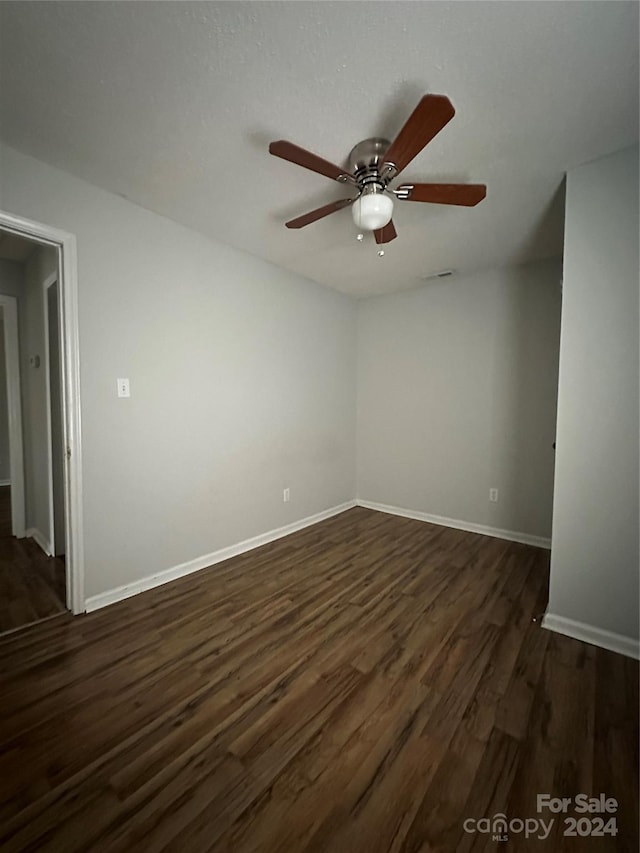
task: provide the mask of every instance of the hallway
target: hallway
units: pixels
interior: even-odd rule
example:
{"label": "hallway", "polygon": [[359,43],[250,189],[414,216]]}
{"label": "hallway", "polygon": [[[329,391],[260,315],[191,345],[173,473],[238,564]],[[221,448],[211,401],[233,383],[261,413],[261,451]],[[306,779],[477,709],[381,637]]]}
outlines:
{"label": "hallway", "polygon": [[47,557],[33,539],[17,539],[11,535],[11,519],[10,486],[1,486],[0,491],[0,634],[65,612],[65,568],[63,559]]}

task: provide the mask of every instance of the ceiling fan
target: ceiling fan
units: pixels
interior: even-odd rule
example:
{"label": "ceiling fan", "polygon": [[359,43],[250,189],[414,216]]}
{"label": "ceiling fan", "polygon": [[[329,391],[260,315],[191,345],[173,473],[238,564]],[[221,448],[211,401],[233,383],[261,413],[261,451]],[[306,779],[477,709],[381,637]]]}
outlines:
{"label": "ceiling fan", "polygon": [[340,199],[287,222],[285,227],[298,229],[351,205],[355,224],[362,230],[373,231],[377,244],[385,244],[396,238],[397,233],[392,220],[394,195],[397,200],[468,206],[476,206],[486,195],[486,185],[480,184],[406,183],[392,190],[390,184],[422,149],[435,137],[454,116],[455,110],[447,97],[442,95],[424,95],[392,143],[382,138],[365,139],[353,148],[348,159],[350,172],[284,139],[269,144],[269,153],[352,187],[356,194],[348,198]]}

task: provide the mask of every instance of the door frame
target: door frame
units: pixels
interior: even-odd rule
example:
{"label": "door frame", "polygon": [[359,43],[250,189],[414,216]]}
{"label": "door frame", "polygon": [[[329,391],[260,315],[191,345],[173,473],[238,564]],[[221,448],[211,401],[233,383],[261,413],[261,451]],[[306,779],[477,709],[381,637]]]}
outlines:
{"label": "door frame", "polygon": [[4,331],[9,441],[12,534],[18,538],[25,537],[25,492],[22,419],[21,375],[20,364],[17,297],[0,294],[0,306],[2,306]]}
{"label": "door frame", "polygon": [[61,388],[62,394],[64,459],[65,550],[66,602],[68,608],[76,615],[85,611],[84,556],[84,536],[82,502],[82,468],[79,333],[77,289],[77,250],[76,235],[0,210],[0,228],[38,243],[54,247],[58,256],[58,292],[61,341]]}
{"label": "door frame", "polygon": [[44,328],[44,340],[43,355],[45,375],[46,415],[47,449],[47,464],[49,527],[49,543],[50,555],[55,557],[56,553],[55,524],[54,497],[53,471],[52,432],[52,406],[50,372],[51,368],[50,357],[50,349],[48,293],[48,288],[58,281],[59,276],[57,270],[44,279],[42,283]]}

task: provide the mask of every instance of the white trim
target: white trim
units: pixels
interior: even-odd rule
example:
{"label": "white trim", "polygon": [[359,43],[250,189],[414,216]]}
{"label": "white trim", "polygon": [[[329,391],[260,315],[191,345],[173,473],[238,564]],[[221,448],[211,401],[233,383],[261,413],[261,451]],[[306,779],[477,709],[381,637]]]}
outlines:
{"label": "white trim", "polygon": [[11,479],[3,479],[1,480],[0,481],[0,487],[6,486],[10,486],[11,484]]}
{"label": "white trim", "polygon": [[58,273],[60,308],[62,371],[63,440],[66,451],[64,460],[65,474],[65,523],[66,605],[75,614],[85,611],[84,589],[84,537],[82,501],[82,467],[81,422],[77,269],[77,252],[75,235],[27,219],[21,218],[0,210],[0,228],[43,244],[55,246],[58,251]]}
{"label": "white trim", "polygon": [[130,583],[91,597],[86,599],[86,611],[90,612],[138,594],[221,562],[266,544],[341,513],[356,506],[356,501],[349,501],[303,519],[197,558]]}
{"label": "white trim", "polygon": [[45,383],[46,414],[47,452],[47,480],[50,540],[51,548],[51,555],[55,554],[55,533],[54,510],[53,477],[52,428],[51,394],[50,371],[50,356],[48,294],[48,290],[58,279],[58,270],[46,277],[42,283],[44,328],[43,333],[44,338],[43,357],[43,363]]}
{"label": "white trim", "polygon": [[25,536],[25,495],[21,383],[17,298],[0,294],[0,307],[2,305],[5,336],[5,351],[9,437],[10,471],[10,483],[12,487],[11,502],[12,532],[18,539]]}
{"label": "white trim", "polygon": [[636,639],[615,633],[584,623],[570,619],[547,612],[542,619],[542,627],[546,629],[635,659],[640,659],[640,641]]}
{"label": "white trim", "polygon": [[47,537],[38,529],[33,527],[27,529],[25,534],[27,538],[32,538],[48,557],[53,556],[53,551],[52,544],[47,539]]}
{"label": "white trim", "polygon": [[364,500],[358,498],[355,503],[362,507],[390,514],[452,528],[521,543],[547,549],[551,549],[551,540],[546,538],[524,533],[481,525],[466,521],[433,515],[418,511],[411,510]]}

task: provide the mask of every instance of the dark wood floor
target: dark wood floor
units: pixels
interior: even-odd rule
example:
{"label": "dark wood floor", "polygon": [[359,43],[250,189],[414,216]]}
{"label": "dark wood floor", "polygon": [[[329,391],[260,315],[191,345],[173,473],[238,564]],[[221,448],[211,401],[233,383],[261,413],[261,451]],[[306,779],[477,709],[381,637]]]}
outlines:
{"label": "dark wood floor", "polygon": [[37,544],[31,538],[17,539],[11,535],[11,503],[9,486],[0,486],[0,634],[49,617],[66,612],[65,568],[63,559],[47,557]]}
{"label": "dark wood floor", "polygon": [[0,846],[3,851],[180,851],[378,853],[389,851],[462,851],[498,849],[491,836],[464,833],[463,820],[504,813],[510,818],[536,818],[536,795],[606,794],[619,800],[617,838],[562,838],[559,818],[546,842],[514,835],[504,849],[547,851],[637,851],[638,670],[636,662],[543,630],[532,618],[544,611],[549,554],[538,549],[355,508],[321,524],[158,589],[82,617],[65,616],[0,639],[0,669],[3,678],[0,731]]}

